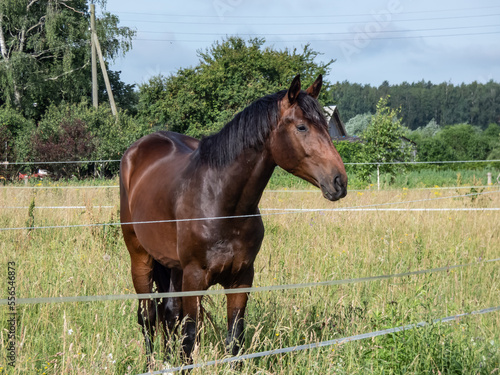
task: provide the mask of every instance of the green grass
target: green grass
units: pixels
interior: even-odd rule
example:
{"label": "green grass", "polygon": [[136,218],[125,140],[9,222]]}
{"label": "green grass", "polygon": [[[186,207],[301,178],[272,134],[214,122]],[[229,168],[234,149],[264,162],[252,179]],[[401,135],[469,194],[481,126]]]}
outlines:
{"label": "green grass", "polygon": [[[468,263],[499,257],[500,221],[499,212],[434,212],[430,213],[374,212],[316,213],[264,216],[266,235],[256,263],[255,286],[312,282],[366,277]],[[246,352],[250,353],[323,341],[424,321],[500,305],[499,263],[486,263],[444,272],[329,287],[255,293],[251,295],[247,313]],[[500,366],[500,312],[492,312],[380,337],[282,355],[269,356],[243,362],[237,372],[226,365],[192,371],[193,374],[368,374],[497,374]],[[0,374],[137,374],[145,371],[145,354],[142,335],[136,322],[137,300],[28,305],[17,305],[17,360],[15,368],[8,367],[6,357],[7,334],[6,307],[0,306]],[[117,226],[50,230],[26,230],[2,232],[0,246],[0,274],[2,298],[6,298],[7,262],[16,261],[17,298],[36,297],[123,294],[133,293],[128,255]],[[0,189],[0,206],[29,206],[34,201],[35,209],[2,210],[1,227],[50,225],[118,222],[118,189],[30,189]],[[409,200],[428,199],[457,194],[452,191],[393,188],[385,191],[365,190],[351,193],[342,201],[334,203],[324,200],[318,190],[305,193],[265,192],[261,204],[263,208],[317,208],[348,207]],[[200,343],[193,358],[197,362],[223,358],[226,320],[223,295],[204,299],[205,316]],[[500,193],[478,199],[466,198],[421,202],[410,207],[500,207]],[[46,205],[82,205],[87,208],[72,210],[40,210],[35,207]],[[295,188],[309,185],[277,184],[273,187]],[[179,366],[181,362],[176,353],[168,363]],[[94,205],[116,205],[113,209],[95,209]],[[162,369],[161,357],[158,353],[155,370]],[[171,346],[178,349],[180,343],[172,341]],[[273,181],[283,178],[278,172]],[[104,180],[103,185],[116,185]]]}

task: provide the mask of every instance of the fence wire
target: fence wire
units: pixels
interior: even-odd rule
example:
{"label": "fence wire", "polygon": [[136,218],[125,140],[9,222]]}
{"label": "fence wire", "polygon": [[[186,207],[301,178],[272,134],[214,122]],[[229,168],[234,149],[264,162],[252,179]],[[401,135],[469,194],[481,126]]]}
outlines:
{"label": "fence wire", "polygon": [[[149,224],[172,223],[195,221],[217,220],[232,219],[240,219],[256,217],[293,214],[302,213],[304,209],[284,209],[280,212],[274,212],[243,215],[227,216],[207,217],[180,219],[174,219],[147,221],[105,223],[85,224],[62,225],[46,226],[18,227],[8,227],[0,228],[0,231],[29,230],[54,229],[69,228],[97,227],[127,225],[140,225]],[[424,202],[434,201],[453,198],[460,198],[471,197],[490,194],[500,193],[500,190],[494,191],[471,193],[460,195],[455,195],[443,197],[413,200],[409,201],[390,202],[367,205],[331,209],[308,209],[308,212],[320,212],[327,210],[342,212],[347,210],[362,209],[385,206],[389,205],[404,204]]]}
{"label": "fence wire", "polygon": [[169,368],[167,369],[139,374],[140,375],[157,375],[211,366],[257,358],[274,355],[284,354],[330,346],[335,345],[339,345],[368,338],[372,338],[389,334],[401,332],[423,327],[430,325],[454,321],[468,316],[477,315],[500,311],[500,306],[496,306],[467,313],[463,313],[432,320],[430,323],[425,321],[417,323],[362,334],[303,345],[272,350],[237,356],[190,365]]}
{"label": "fence wire", "polygon": [[[500,257],[495,259],[483,260],[466,264],[447,266],[436,268],[384,275],[359,278],[335,280],[316,282],[295,284],[277,285],[258,287],[193,291],[158,293],[133,294],[113,295],[87,296],[51,297],[25,298],[16,298],[16,305],[48,303],[87,302],[118,300],[153,299],[193,296],[199,296],[229,294],[262,292],[280,290],[285,290],[300,289],[323,286],[328,286],[350,284],[373,281],[432,273],[448,271],[455,269],[484,264],[500,261]],[[7,305],[9,300],[7,299],[1,299],[0,305]]]}

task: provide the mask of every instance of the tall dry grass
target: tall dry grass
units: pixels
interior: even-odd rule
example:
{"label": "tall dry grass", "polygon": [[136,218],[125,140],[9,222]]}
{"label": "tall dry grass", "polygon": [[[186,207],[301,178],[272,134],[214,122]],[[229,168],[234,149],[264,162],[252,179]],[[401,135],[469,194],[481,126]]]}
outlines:
{"label": "tall dry grass", "polygon": [[[309,212],[264,216],[266,235],[256,263],[255,286],[286,284],[367,277],[469,263],[500,257],[500,213],[496,211],[385,212]],[[482,264],[436,273],[345,285],[252,294],[247,313],[247,353],[322,341],[468,312],[499,305],[499,262]],[[494,312],[396,334],[329,347],[245,361],[237,371],[226,365],[196,370],[192,374],[218,373],[306,374],[495,373],[499,367],[500,313]],[[136,321],[137,300],[121,301],[17,305],[17,355],[15,368],[8,367],[6,357],[6,314],[1,313],[0,352],[0,374],[137,374],[145,371],[145,355],[142,336]],[[7,280],[6,263],[12,261],[16,263],[17,298],[63,296],[123,294],[133,293],[128,256],[118,226],[95,227],[3,231],[0,246],[0,280]],[[118,190],[114,188],[36,189],[17,189],[0,187],[0,206],[26,208],[2,208],[1,227],[15,227],[108,223],[118,222]],[[437,199],[464,193],[454,190],[400,190],[351,192],[343,201],[332,203],[324,200],[319,192],[265,192],[260,207],[281,209],[357,207],[386,203],[428,200],[383,207],[420,207],[455,208],[500,207],[500,192],[472,197]],[[200,344],[195,353],[194,362],[224,358],[225,310],[223,295],[204,299],[205,317]],[[46,209],[41,206],[85,206],[78,209]],[[180,360],[175,353],[168,363],[179,366]],[[158,354],[155,370],[162,369],[162,356]],[[2,290],[4,299],[7,283],[3,281]],[[178,350],[178,341],[170,345]],[[95,208],[109,205],[113,208]]]}

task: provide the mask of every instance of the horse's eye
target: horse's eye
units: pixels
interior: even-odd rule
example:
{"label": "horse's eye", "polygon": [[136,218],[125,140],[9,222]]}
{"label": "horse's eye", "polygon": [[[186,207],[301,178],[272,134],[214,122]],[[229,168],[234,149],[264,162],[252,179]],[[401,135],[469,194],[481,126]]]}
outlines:
{"label": "horse's eye", "polygon": [[296,126],[297,130],[300,132],[305,132],[309,129],[308,128],[305,124],[300,124]]}

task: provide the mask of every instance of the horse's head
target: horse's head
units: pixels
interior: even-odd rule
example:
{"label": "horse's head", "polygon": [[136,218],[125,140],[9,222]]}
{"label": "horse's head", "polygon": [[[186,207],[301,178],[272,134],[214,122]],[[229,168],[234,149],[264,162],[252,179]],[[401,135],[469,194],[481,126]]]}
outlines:
{"label": "horse's head", "polygon": [[332,201],[345,197],[347,193],[347,176],[343,162],[338,152],[335,148],[328,132],[327,123],[317,99],[322,85],[322,77],[320,74],[315,82],[305,91],[301,90],[300,76],[295,77],[280,104],[281,115],[279,121],[270,138],[271,152],[274,160],[280,167],[320,188],[324,197]]}

